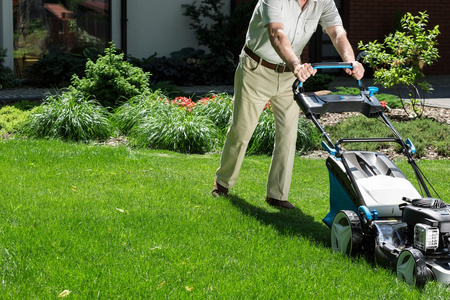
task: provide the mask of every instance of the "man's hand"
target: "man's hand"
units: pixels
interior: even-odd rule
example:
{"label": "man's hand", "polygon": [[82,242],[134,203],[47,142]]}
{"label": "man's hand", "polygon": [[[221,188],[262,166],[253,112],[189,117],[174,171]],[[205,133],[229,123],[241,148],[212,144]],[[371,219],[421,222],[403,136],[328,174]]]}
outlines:
{"label": "man's hand", "polygon": [[311,64],[307,63],[303,64],[299,64],[295,67],[293,72],[296,77],[302,82],[305,82],[310,76],[314,76],[317,72],[317,70],[312,67]]}
{"label": "man's hand", "polygon": [[353,67],[352,69],[345,69],[345,72],[357,80],[359,80],[363,78],[365,70],[364,69],[363,65],[357,61],[354,61],[350,63],[352,63]]}

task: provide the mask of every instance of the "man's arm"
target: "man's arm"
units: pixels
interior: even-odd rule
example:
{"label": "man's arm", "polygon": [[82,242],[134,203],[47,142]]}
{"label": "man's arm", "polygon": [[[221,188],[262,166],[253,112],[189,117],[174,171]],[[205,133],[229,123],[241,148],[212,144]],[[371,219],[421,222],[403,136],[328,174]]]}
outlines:
{"label": "man's arm", "polygon": [[354,52],[347,38],[346,30],[342,26],[331,26],[325,30],[330,37],[334,46],[338,52],[344,62],[349,62],[353,64],[353,69],[346,69],[345,71],[356,79],[358,80],[362,78],[364,74],[364,68],[361,63],[357,62],[355,58]]}
{"label": "man's arm", "polygon": [[317,70],[313,69],[310,64],[302,64],[299,58],[295,54],[288,38],[284,31],[284,27],[282,23],[269,23],[267,26],[271,44],[277,53],[283,60],[298,79],[303,82],[311,76],[316,74]]}

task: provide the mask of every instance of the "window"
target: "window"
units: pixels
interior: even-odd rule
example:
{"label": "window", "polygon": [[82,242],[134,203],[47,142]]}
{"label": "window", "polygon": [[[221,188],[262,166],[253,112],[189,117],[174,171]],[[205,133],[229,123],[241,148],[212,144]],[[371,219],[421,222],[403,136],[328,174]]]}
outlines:
{"label": "window", "polygon": [[78,0],[13,0],[14,52],[16,74],[19,78],[23,68],[50,52],[64,52],[80,54],[87,48],[95,48],[102,51],[110,40],[110,22],[110,0],[94,0],[90,1]]}

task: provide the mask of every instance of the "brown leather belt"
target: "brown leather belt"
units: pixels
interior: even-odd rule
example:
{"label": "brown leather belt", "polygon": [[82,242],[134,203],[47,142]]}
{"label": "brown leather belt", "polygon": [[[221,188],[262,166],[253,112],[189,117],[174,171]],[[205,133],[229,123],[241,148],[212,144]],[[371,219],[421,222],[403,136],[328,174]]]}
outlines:
{"label": "brown leather belt", "polygon": [[246,46],[244,46],[244,50],[247,55],[257,62],[260,62],[261,65],[272,70],[273,70],[278,73],[289,72],[290,72],[290,70],[288,66],[284,63],[278,64],[274,64],[267,61],[261,58],[250,49]]}

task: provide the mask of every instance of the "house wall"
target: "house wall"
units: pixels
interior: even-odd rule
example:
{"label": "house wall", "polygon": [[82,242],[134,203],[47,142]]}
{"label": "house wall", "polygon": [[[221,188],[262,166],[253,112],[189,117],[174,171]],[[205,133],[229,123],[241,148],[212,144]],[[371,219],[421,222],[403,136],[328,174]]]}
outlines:
{"label": "house wall", "polygon": [[[12,16],[13,9],[13,5],[11,0],[0,0],[0,29],[1,27],[0,34],[0,48],[4,48],[7,49],[7,55],[4,65],[12,69],[13,69],[13,37],[12,33],[13,21],[13,14]],[[9,34],[2,28],[11,28],[11,33]]]}
{"label": "house wall", "polygon": [[364,44],[374,40],[383,41],[385,36],[394,31],[395,19],[409,12],[414,15],[418,15],[419,11],[427,11],[429,18],[428,28],[432,29],[435,25],[439,25],[439,29],[441,33],[438,37],[438,47],[441,58],[431,67],[425,68],[425,72],[429,74],[450,74],[450,23],[448,2],[440,0],[418,0],[414,1],[408,0],[380,0],[376,1],[344,0],[344,23],[346,27],[351,44],[355,47],[355,52],[357,44],[362,40]]}
{"label": "house wall", "polygon": [[[185,47],[202,48],[199,47],[193,30],[189,28],[190,18],[183,15],[182,4],[192,4],[195,0],[150,0],[128,0],[127,11],[128,18],[127,27],[127,33],[128,37],[127,50],[128,54],[137,58],[145,58],[151,56],[156,52],[159,56],[170,56],[171,52],[178,51]],[[222,8],[225,14],[230,12],[230,1],[223,1],[227,3]]]}

